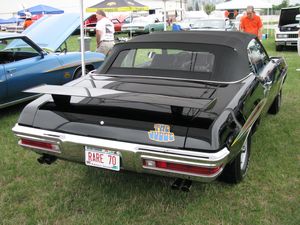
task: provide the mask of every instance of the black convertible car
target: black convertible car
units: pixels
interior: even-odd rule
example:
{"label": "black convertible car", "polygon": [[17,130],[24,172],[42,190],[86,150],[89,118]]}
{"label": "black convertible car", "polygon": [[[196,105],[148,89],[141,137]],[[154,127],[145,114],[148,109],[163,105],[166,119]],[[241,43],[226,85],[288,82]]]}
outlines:
{"label": "black convertible car", "polygon": [[219,177],[228,182],[237,183],[243,179],[247,172],[249,165],[251,138],[265,112],[276,114],[279,110],[282,93],[282,87],[287,74],[287,66],[285,60],[279,57],[269,57],[264,48],[255,36],[237,32],[162,32],[137,37],[126,43],[116,44],[102,67],[86,76],[62,86],[44,85],[26,91],[33,93],[41,93],[45,95],[27,105],[22,112],[18,122],[12,130],[20,139],[18,144],[42,155],[37,161],[50,164],[58,158],[100,168],[118,171],[126,170],[174,177],[188,181],[193,180],[207,182],[212,181]]}

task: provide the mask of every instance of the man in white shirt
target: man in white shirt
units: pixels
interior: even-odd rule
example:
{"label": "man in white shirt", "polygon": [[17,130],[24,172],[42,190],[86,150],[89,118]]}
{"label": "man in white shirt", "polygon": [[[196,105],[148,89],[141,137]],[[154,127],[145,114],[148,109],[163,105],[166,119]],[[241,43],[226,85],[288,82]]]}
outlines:
{"label": "man in white shirt", "polygon": [[114,34],[115,32],[113,23],[107,18],[105,12],[101,10],[98,10],[96,13],[97,20],[96,29],[96,35],[97,47],[96,51],[102,53],[106,55],[109,51],[114,45]]}

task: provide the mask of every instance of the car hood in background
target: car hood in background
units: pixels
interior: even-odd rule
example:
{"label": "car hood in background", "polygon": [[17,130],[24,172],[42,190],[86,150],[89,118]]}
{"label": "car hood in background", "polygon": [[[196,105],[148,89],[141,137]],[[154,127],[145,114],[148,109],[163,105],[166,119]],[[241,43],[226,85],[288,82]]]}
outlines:
{"label": "car hood in background", "polygon": [[80,23],[80,15],[76,13],[65,13],[58,15],[50,15],[45,16],[38,20],[34,23],[22,33],[27,36],[32,40],[40,47],[43,49],[48,50],[55,52],[72,33],[79,27]]}
{"label": "car hood in background", "polygon": [[289,24],[296,24],[299,22],[295,20],[296,15],[300,14],[300,7],[294,7],[292,8],[285,8],[281,9],[281,11],[279,21],[279,27]]}

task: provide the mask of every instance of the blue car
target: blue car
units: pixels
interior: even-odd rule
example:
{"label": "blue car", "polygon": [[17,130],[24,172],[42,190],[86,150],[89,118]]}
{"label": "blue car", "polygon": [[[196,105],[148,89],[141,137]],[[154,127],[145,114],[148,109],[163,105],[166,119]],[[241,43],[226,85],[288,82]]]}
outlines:
{"label": "blue car", "polygon": [[[0,109],[12,105],[38,97],[22,91],[41,84],[51,84],[62,85],[81,76],[81,52],[68,52],[66,41],[69,36],[77,29],[80,23],[80,18],[78,14],[73,13],[51,16],[46,16],[33,24],[21,34],[9,33],[0,33]],[[103,54],[89,51],[85,55],[86,70],[89,71],[96,69],[101,65],[105,57]]]}

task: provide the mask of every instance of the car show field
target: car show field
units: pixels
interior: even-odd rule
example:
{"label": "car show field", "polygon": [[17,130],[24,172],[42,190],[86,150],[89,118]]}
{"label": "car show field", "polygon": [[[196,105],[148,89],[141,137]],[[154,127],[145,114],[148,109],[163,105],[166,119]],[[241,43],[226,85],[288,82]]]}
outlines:
{"label": "car show field", "polygon": [[[218,181],[207,183],[194,182],[191,191],[187,193],[176,190],[171,190],[170,185],[175,179],[163,177],[126,172],[114,172],[97,169],[59,160],[50,166],[37,164],[35,153],[23,149],[17,145],[17,139],[11,131],[17,120],[25,104],[5,108],[0,110],[0,143],[1,149],[0,172],[0,224],[6,225],[21,224],[62,224],[66,225],[81,224],[250,224],[298,224],[300,220],[299,198],[300,194],[299,188],[300,182],[299,172],[300,148],[300,96],[300,72],[295,71],[299,66],[300,58],[295,51],[290,49],[280,52],[275,52],[274,35],[267,40],[263,40],[263,44],[270,56],[283,56],[286,60],[289,67],[288,74],[283,90],[282,108],[276,116],[268,115],[262,118],[259,128],[252,138],[251,164],[247,176],[243,182],[237,185],[231,185]],[[78,49],[77,36],[68,43],[69,48]]]}

